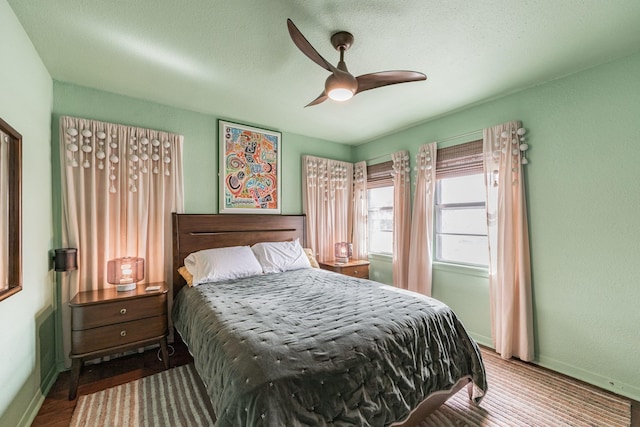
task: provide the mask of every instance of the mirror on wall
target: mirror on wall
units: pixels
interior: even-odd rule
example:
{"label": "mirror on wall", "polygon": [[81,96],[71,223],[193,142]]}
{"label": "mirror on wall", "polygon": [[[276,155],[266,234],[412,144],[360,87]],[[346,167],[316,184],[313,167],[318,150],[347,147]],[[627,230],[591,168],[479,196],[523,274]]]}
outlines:
{"label": "mirror on wall", "polygon": [[2,212],[0,219],[0,301],[22,290],[21,223],[21,150],[22,136],[7,123],[0,118],[0,208]]}

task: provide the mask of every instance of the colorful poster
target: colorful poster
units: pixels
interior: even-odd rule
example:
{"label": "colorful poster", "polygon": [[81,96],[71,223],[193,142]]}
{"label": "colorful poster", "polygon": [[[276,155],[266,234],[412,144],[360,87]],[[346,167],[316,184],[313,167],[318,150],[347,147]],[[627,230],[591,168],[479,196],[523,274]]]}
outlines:
{"label": "colorful poster", "polygon": [[281,168],[281,137],[280,133],[223,121],[219,121],[220,171],[220,213],[246,213],[263,214],[268,213],[279,214],[281,210],[280,172]]}

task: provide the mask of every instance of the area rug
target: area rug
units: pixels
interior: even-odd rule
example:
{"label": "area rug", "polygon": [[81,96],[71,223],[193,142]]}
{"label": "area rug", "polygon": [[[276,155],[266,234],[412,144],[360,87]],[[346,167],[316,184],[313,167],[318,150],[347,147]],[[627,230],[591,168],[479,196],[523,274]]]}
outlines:
{"label": "area rug", "polygon": [[[482,353],[487,373],[489,390],[479,407],[468,400],[466,388],[462,390],[421,423],[419,427],[500,426],[510,427],[527,426],[579,427],[586,426],[629,427],[631,420],[631,406],[629,401],[588,385],[519,361],[504,361],[493,352],[483,349]],[[79,397],[71,423],[73,427],[90,426],[137,427],[154,426],[213,426],[214,419],[208,399],[192,365],[186,365],[90,395]]]}
{"label": "area rug", "polygon": [[214,424],[214,419],[208,398],[201,385],[194,367],[190,364],[164,371],[160,373],[92,394],[79,397],[69,426],[76,427],[85,426],[106,427],[177,427],[210,426]]}

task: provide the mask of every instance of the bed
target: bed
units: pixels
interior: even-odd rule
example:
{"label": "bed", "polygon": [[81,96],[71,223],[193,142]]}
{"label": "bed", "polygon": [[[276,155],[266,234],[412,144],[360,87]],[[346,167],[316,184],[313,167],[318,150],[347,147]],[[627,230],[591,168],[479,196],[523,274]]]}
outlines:
{"label": "bed", "polygon": [[173,320],[175,328],[193,355],[195,367],[207,389],[217,418],[216,426],[301,426],[306,425],[407,426],[416,425],[457,391],[467,385],[470,399],[479,404],[487,388],[485,373],[479,350],[451,309],[437,300],[374,282],[313,268],[298,269],[278,273],[253,276],[190,287],[177,271],[189,254],[205,249],[249,245],[260,242],[301,241],[304,247],[305,226],[304,215],[229,215],[173,214],[174,295]]}

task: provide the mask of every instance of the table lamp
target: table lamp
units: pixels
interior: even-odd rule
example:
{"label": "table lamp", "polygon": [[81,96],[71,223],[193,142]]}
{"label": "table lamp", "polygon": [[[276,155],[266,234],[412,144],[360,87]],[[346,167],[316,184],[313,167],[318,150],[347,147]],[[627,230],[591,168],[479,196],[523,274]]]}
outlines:
{"label": "table lamp", "polygon": [[144,259],[137,257],[125,257],[109,260],[107,266],[107,282],[116,285],[117,292],[134,290],[138,282],[144,279]]}
{"label": "table lamp", "polygon": [[335,244],[335,256],[336,262],[343,263],[347,263],[352,255],[352,251],[353,251],[351,243],[343,242],[339,242]]}

